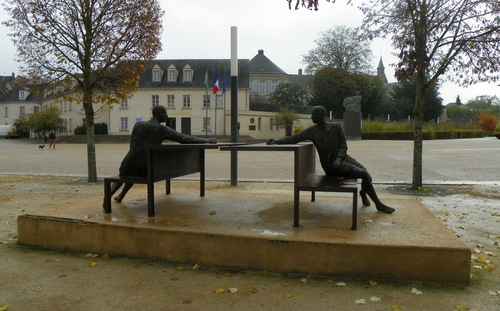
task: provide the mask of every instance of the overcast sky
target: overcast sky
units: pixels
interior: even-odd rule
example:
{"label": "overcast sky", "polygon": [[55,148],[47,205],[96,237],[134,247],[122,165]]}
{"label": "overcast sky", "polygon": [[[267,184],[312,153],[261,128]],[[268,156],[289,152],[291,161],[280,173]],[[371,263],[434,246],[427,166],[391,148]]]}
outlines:
{"label": "overcast sky", "polygon": [[[356,7],[345,5],[345,1],[337,0],[335,4],[320,0],[320,11],[310,11],[303,8],[297,11],[288,9],[287,0],[219,0],[215,1],[199,0],[191,0],[179,1],[168,0],[160,2],[165,14],[163,21],[164,26],[162,39],[163,49],[156,58],[163,59],[230,59],[230,26],[236,26],[238,35],[238,59],[252,59],[260,49],[264,50],[264,54],[278,66],[289,74],[295,74],[306,66],[302,62],[302,56],[315,47],[314,41],[323,32],[337,25],[346,25],[350,27],[357,27],[361,25],[362,15]],[[440,95],[444,100],[444,104],[455,101],[458,94],[464,102],[479,95],[495,95],[500,97],[500,87],[495,84],[480,84],[465,88],[446,83],[440,88]],[[371,43],[373,54],[373,72],[375,73],[380,57],[382,57],[389,82],[395,82],[394,71],[390,65],[398,60],[392,55],[393,51],[389,40],[377,39]],[[9,30],[1,24],[0,35],[2,46],[0,53],[1,66],[0,75],[18,74],[18,64],[14,61],[16,50],[7,34]],[[3,22],[7,16],[2,7],[0,15]],[[354,0],[355,3],[363,0]]]}

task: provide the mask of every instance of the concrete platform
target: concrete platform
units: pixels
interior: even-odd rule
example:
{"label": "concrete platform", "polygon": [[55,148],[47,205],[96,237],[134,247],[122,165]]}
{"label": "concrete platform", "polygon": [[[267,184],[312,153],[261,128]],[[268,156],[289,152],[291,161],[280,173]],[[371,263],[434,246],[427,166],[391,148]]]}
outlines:
{"label": "concrete platform", "polygon": [[317,193],[316,202],[310,202],[308,196],[301,195],[301,228],[293,228],[293,193],[291,184],[265,183],[242,183],[233,188],[226,182],[207,182],[205,198],[197,196],[197,182],[173,181],[171,196],[162,195],[162,182],[156,185],[156,217],[147,218],[146,187],[137,184],[121,204],[114,202],[112,214],[104,214],[102,207],[102,196],[89,198],[80,202],[71,202],[50,210],[18,216],[18,241],[23,244],[47,248],[156,259],[196,264],[282,272],[295,272],[353,277],[357,278],[470,283],[470,249],[415,199],[408,197],[384,198],[384,202],[398,209],[391,215],[377,213],[374,207],[358,207],[358,230],[351,231],[351,195]]}

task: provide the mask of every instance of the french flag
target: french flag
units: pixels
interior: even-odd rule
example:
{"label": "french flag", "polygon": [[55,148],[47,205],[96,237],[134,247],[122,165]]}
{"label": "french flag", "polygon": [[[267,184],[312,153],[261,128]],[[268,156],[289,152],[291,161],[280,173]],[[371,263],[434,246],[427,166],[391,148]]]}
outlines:
{"label": "french flag", "polygon": [[218,72],[216,72],[215,75],[214,79],[213,94],[216,94],[218,92],[219,88],[219,83]]}

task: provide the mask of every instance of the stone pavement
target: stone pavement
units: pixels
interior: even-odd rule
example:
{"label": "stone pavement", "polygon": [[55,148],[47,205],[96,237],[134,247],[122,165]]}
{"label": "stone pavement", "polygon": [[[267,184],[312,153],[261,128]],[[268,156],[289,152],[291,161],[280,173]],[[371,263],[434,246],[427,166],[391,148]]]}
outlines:
{"label": "stone pavement", "polygon": [[[39,150],[38,145],[21,141],[0,141],[0,255],[0,306],[9,305],[8,310],[302,310],[459,310],[466,307],[470,310],[497,310],[500,305],[500,281],[498,257],[494,256],[499,250],[500,233],[498,229],[500,193],[498,188],[500,165],[495,160],[500,150],[500,141],[494,138],[483,139],[430,141],[424,143],[424,182],[430,184],[438,184],[453,187],[457,194],[441,197],[429,196],[415,197],[461,238],[473,250],[471,286],[434,284],[415,282],[389,282],[381,280],[351,280],[334,276],[279,274],[272,271],[248,271],[209,267],[197,267],[190,263],[177,263],[125,258],[108,258],[103,254],[84,254],[28,248],[16,244],[16,219],[18,215],[73,202],[89,196],[102,196],[102,184],[88,185],[81,181],[86,174],[86,149],[84,145],[58,144],[56,150]],[[383,198],[397,199],[398,195],[385,192],[386,187],[395,183],[409,183],[411,179],[412,142],[398,141],[353,141],[349,143],[349,153],[369,169]],[[272,156],[239,153],[239,176],[241,181],[284,182],[291,180],[291,155],[286,154]],[[97,146],[98,173],[100,177],[116,174],[120,162],[129,147],[125,144],[104,144]],[[207,153],[207,178],[222,181],[229,179],[229,154],[218,151]]]}

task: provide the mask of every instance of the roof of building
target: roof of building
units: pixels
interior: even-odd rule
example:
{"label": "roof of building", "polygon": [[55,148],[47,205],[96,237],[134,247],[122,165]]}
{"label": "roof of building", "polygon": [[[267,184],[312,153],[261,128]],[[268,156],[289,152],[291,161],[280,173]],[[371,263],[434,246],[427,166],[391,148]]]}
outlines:
{"label": "roof of building", "polygon": [[258,54],[251,59],[249,63],[249,74],[255,74],[284,75],[289,75],[276,65],[268,58],[264,54],[264,50],[258,50]]}
{"label": "roof of building", "polygon": [[310,81],[313,76],[311,75],[304,75],[301,69],[300,68],[297,75],[291,75],[292,83],[301,87],[305,89],[308,89],[310,85]]}
{"label": "roof of building", "polygon": [[[161,59],[149,61],[147,64],[145,73],[141,75],[139,82],[140,88],[205,88],[205,73],[207,73],[209,89],[213,86],[216,73],[218,74],[221,88],[224,75],[226,74],[227,88],[231,87],[231,59]],[[246,59],[240,59],[238,62],[238,88],[249,88],[249,61]],[[153,77],[152,73],[155,66],[158,66],[163,72],[160,82],[153,82]],[[183,70],[189,68],[193,71],[192,82],[183,82]],[[175,82],[168,81],[168,69],[177,69],[177,78]]]}

